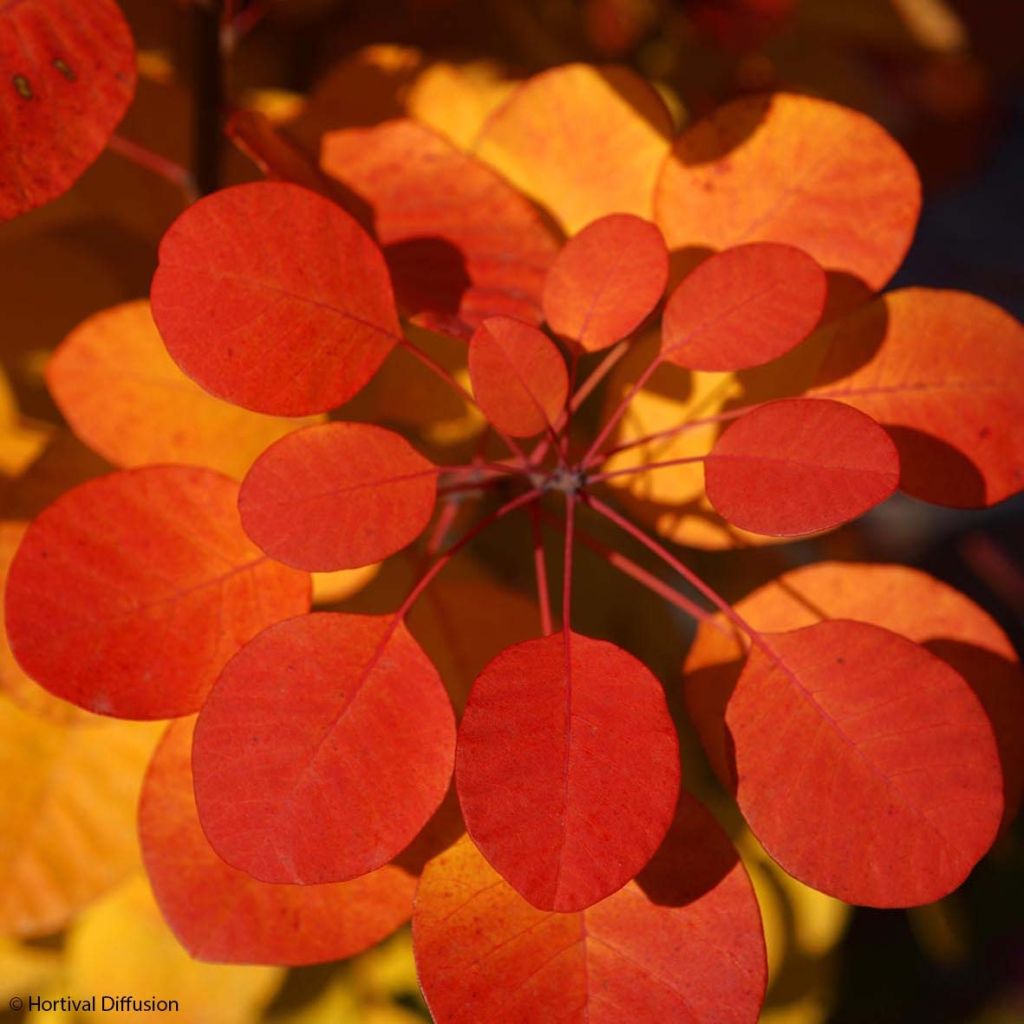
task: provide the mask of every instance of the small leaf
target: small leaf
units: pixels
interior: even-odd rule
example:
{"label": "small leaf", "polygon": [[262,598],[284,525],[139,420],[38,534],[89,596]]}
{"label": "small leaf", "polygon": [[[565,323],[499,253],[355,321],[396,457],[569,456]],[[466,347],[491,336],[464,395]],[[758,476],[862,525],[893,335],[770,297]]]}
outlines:
{"label": "small leaf", "polygon": [[67,191],[103,150],[133,97],[136,78],[134,43],[128,26],[115,0],[24,0],[0,4],[0,125],[4,125],[0,139],[0,222],[46,203]]}
{"label": "small leaf", "polygon": [[78,437],[113,464],[126,467],[159,463],[182,463],[207,466],[237,478],[243,476],[254,460],[271,442],[312,421],[260,415],[214,398],[188,379],[170,358],[153,321],[148,301],[140,300],[109,308],[88,318],[64,339],[45,369],[49,391]]}
{"label": "small leaf", "polygon": [[828,348],[811,394],[838,399],[862,410],[887,427],[901,454],[901,489],[920,499],[958,507],[977,507],[995,504],[1024,488],[1024,392],[1018,383],[1024,378],[1024,329],[1018,320],[988,301],[966,293],[915,288],[893,292],[843,319],[826,331]]}
{"label": "small leaf", "polygon": [[884,286],[902,261],[912,238],[920,207],[920,184],[913,163],[885,130],[865,115],[817,98],[784,93],[744,98],[726,104],[682,133],[662,170],[655,196],[656,219],[671,249],[700,247],[716,250],[763,239],[801,247],[827,269],[855,277],[875,291]]}
{"label": "small leaf", "polygon": [[197,710],[227,659],[266,625],[309,609],[309,576],[269,561],[243,534],[236,507],[237,485],[213,471],[163,465],[114,473],[78,485],[50,506],[30,525],[9,571],[7,595],[7,631],[12,650],[26,672],[54,694],[97,713],[140,719],[173,717]]}
{"label": "small leaf", "polygon": [[441,803],[451,775],[455,738],[454,714],[437,672],[406,629],[392,617],[315,613],[273,625],[244,647],[226,667],[199,716],[194,737],[193,761],[196,799],[203,828],[214,849],[231,865],[264,882],[306,884],[345,881],[382,867],[412,840]]}
{"label": "small leaf", "polygon": [[163,236],[151,292],[153,314],[169,352],[180,367],[210,393],[261,413],[296,416],[325,411],[348,400],[369,381],[401,336],[386,266],[375,244],[349,215],[325,198],[292,184],[264,182],[233,187],[206,197],[188,208]]}
{"label": "small leaf", "polygon": [[937,900],[957,887],[993,843],[1003,810],[1001,771],[992,729],[976,697],[955,670],[923,648],[886,629],[860,622],[833,619],[784,633],[761,634],[727,703],[725,719],[735,754],[736,799],[754,834],[782,868],[808,885],[848,902],[881,907],[911,906]]}
{"label": "small leaf", "polygon": [[727,521],[746,530],[776,536],[795,536],[830,529],[855,518],[893,494],[899,479],[899,458],[895,447],[885,431],[869,417],[841,403],[817,399],[786,399],[756,407],[735,421],[721,435],[705,461],[706,491],[713,506]]}
{"label": "small leaf", "polygon": [[652,220],[652,193],[662,163],[669,151],[673,124],[662,100],[650,84],[627,68],[568,64],[542,72],[521,84],[487,120],[476,146],[476,154],[548,211],[569,235],[609,213],[629,213]]}
{"label": "small leaf", "polygon": [[474,685],[459,730],[456,783],[468,831],[492,865],[534,906],[564,912],[588,907],[621,887],[647,863],[663,839],[675,809],[680,779],[677,739],[660,684],[643,664],[614,645],[576,634],[556,634],[509,647],[487,666]]}
{"label": "small leaf", "polygon": [[709,258],[683,279],[668,301],[663,320],[662,357],[681,366],[706,371],[740,370],[774,360],[805,339],[815,327],[824,308],[827,286],[824,270],[805,252],[788,245],[764,242],[737,246]]}
{"label": "small leaf", "polygon": [[494,317],[484,321],[473,334],[469,348],[469,371],[475,397],[488,418],[496,428],[514,437],[528,437],[554,426],[565,406],[569,388],[568,374],[564,359],[556,346],[542,331],[516,320],[505,317]]}
{"label": "small leaf", "polygon": [[362,567],[387,557],[414,540],[429,522],[434,508],[438,469],[396,433],[370,424],[333,422],[306,428],[279,440],[257,460],[242,484],[238,502],[242,523],[249,536],[273,558],[311,572]]}
{"label": "small leaf", "polygon": [[578,341],[587,352],[600,350],[625,337],[641,325],[660,300],[668,279],[668,253],[659,229],[649,222],[630,214],[612,214],[591,223],[565,245],[547,274],[543,295],[545,317],[554,333]]}
{"label": "small leaf", "polygon": [[536,1024],[556,1020],[570,1024],[663,1024],[667,1021],[714,1021],[718,1024],[755,1024],[766,984],[765,950],[757,905],[749,880],[728,839],[703,807],[684,793],[673,826],[648,867],[626,887],[580,913],[550,913],[532,907],[491,868],[467,837],[426,866],[417,894],[412,929],[420,982],[436,1024]]}
{"label": "small leaf", "polygon": [[531,205],[488,166],[461,152],[429,128],[408,120],[395,120],[370,128],[328,133],[323,142],[322,167],[367,203],[377,238],[382,245],[402,310],[421,325],[466,339],[484,318],[504,314],[535,325],[541,321],[540,299],[544,275],[556,252],[555,239]]}
{"label": "small leaf", "polygon": [[183,719],[172,724],[159,746],[147,774],[139,806],[139,832],[145,866],[162,913],[184,947],[197,959],[233,963],[304,964],[346,958],[372,946],[400,926],[410,916],[415,881],[401,869],[388,865],[352,881],[316,886],[273,885],[258,881],[226,864],[211,848],[201,828],[197,814],[190,761],[194,719]]}

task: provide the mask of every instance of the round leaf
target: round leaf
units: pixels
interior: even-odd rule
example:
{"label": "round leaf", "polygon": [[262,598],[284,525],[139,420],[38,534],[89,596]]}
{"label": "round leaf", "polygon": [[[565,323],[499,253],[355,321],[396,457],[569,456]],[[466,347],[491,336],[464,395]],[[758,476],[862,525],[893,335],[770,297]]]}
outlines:
{"label": "round leaf", "polygon": [[565,245],[548,272],[543,293],[545,319],[555,333],[576,341],[587,351],[597,351],[614,343],[634,331],[654,309],[661,297],[668,279],[668,253],[660,230],[649,222],[630,214],[612,214],[591,223]]}
{"label": "round leaf", "polygon": [[401,851],[416,835],[444,799],[454,758],[455,726],[451,705],[436,670],[403,626],[392,617],[316,613],[273,625],[244,647],[226,667],[199,715],[194,738],[193,763],[196,799],[203,828],[212,846],[229,864],[265,882],[308,884],[345,881],[379,868]]}
{"label": "round leaf", "polygon": [[365,566],[389,556],[416,538],[429,522],[435,504],[437,468],[394,432],[370,424],[333,422],[306,428],[279,440],[256,461],[240,488],[239,509],[245,531],[264,551],[282,562],[313,572]]}
{"label": "round leaf", "polygon": [[705,460],[706,493],[713,506],[729,522],[744,529],[773,536],[793,536],[827,530],[853,519],[893,494],[899,479],[899,457],[887,433],[866,415],[839,402],[811,399],[786,399],[757,407],[729,425]]}
{"label": "round leaf", "polygon": [[825,274],[816,261],[798,248],[775,243],[754,243],[729,249],[706,260],[679,284],[666,305],[662,328],[662,358],[683,367],[709,371],[739,370],[774,360],[805,339],[815,327],[824,308],[827,286]]}
{"label": "round leaf", "polygon": [[134,43],[118,4],[111,0],[10,0],[0,5],[0,170],[0,222],[41,205],[64,193],[102,152],[134,94],[136,76]]}
{"label": "round leaf", "polygon": [[540,908],[565,912],[586,908],[621,887],[647,863],[665,835],[677,802],[680,777],[678,743],[660,685],[643,664],[614,645],[576,634],[561,633],[509,647],[486,667],[473,686],[459,730],[456,783],[468,831],[489,861],[529,902]]}
{"label": "round leaf", "polygon": [[210,470],[165,466],[117,472],[84,483],[58,499],[30,525],[10,568],[7,593],[7,630],[12,651],[26,672],[54,694],[97,713],[140,719],[172,717],[196,711],[228,658],[269,623],[309,609],[309,576],[270,561],[244,535],[237,512],[237,484]]}
{"label": "round leaf", "polygon": [[292,184],[264,182],[237,186],[213,194],[190,206],[163,237],[151,292],[153,315],[171,355],[183,370],[210,393],[256,411],[295,416],[325,411],[348,400],[370,380],[400,336],[387,268],[375,244],[346,212],[322,197]]}
{"label": "round leaf", "polygon": [[564,409],[569,387],[568,374],[564,359],[556,346],[542,331],[511,318],[495,317],[484,321],[473,334],[469,349],[469,371],[475,397],[490,421],[498,430],[515,437],[528,437],[554,425]]}

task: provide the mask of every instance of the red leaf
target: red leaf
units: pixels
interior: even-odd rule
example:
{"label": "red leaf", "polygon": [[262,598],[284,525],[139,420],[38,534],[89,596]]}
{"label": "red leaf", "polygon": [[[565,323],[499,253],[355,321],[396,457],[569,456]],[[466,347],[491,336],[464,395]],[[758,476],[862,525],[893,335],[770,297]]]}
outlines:
{"label": "red leaf", "polygon": [[183,370],[211,393],[256,411],[286,415],[301,415],[325,411],[348,400],[371,379],[400,336],[387,269],[376,245],[347,213],[321,196],[287,183],[254,183],[223,190],[199,201],[182,214],[163,237],[151,294],[154,317],[171,355]]}
{"label": "red leaf", "polygon": [[675,289],[666,306],[662,328],[662,358],[685,368],[714,371],[744,369],[774,360],[805,339],[816,326],[824,307],[827,288],[825,273],[809,255],[792,246],[766,242],[737,246],[712,256],[690,273]]}
{"label": "red leaf", "polygon": [[507,317],[493,317],[484,321],[473,334],[469,348],[469,371],[475,397],[487,417],[498,430],[515,437],[528,437],[554,425],[564,409],[569,387],[568,374],[563,357],[553,342],[539,329]]}
{"label": "red leaf", "polygon": [[197,710],[227,659],[266,625],[309,608],[309,576],[270,561],[245,537],[236,511],[237,484],[214,471],[164,465],[114,473],[78,485],[51,505],[31,524],[11,566],[8,583],[7,627],[12,649],[23,668],[52,693],[97,713],[139,719],[174,717]]}
{"label": "red leaf", "polygon": [[437,469],[398,434],[371,424],[332,422],[300,430],[277,441],[257,460],[243,481],[238,506],[246,532],[269,555],[287,564],[312,571],[328,571],[367,565],[393,554],[415,538],[429,522],[435,503]]}
{"label": "red leaf", "polygon": [[139,831],[144,863],[163,915],[188,953],[199,959],[220,962],[299,965],[339,959],[359,953],[391,933],[410,916],[415,880],[403,870],[390,865],[351,881],[315,886],[274,885],[258,881],[226,864],[210,846],[199,824],[190,763],[194,718],[173,722],[158,748],[146,777],[139,806]]}
{"label": "red leaf", "polygon": [[726,429],[705,461],[706,494],[714,507],[728,522],[752,532],[775,536],[793,536],[827,530],[853,519],[892,495],[899,481],[899,458],[895,447],[885,431],[869,417],[839,402],[816,399],[785,399],[753,408]]}
{"label": "red leaf", "polygon": [[136,77],[134,43],[119,6],[112,0],[10,0],[0,5],[0,177],[0,222],[44,204],[67,191],[103,150],[134,95]]}
{"label": "red leaf", "polygon": [[561,633],[511,646],[491,662],[475,682],[459,730],[456,783],[468,831],[492,865],[531,903],[546,910],[571,911],[588,907],[621,887],[649,861],[669,826],[677,801],[680,777],[677,739],[660,684],[644,665],[614,645],[576,634]]}
{"label": "red leaf", "polygon": [[557,334],[578,341],[587,352],[603,349],[634,331],[654,309],[661,297],[668,279],[668,252],[659,229],[648,221],[629,214],[612,214],[591,223],[565,245],[549,271],[544,285],[543,304],[546,320]]}
{"label": "red leaf", "polygon": [[467,339],[483,318],[504,314],[535,325],[541,321],[540,298],[544,275],[556,252],[556,242],[531,205],[490,168],[458,150],[429,129],[412,121],[396,120],[368,129],[349,129],[324,136],[322,167],[370,205],[376,234],[384,250],[402,310],[423,325]]}
{"label": "red leaf", "polygon": [[767,971],[758,906],[749,880],[727,837],[699,803],[684,793],[678,814],[655,858],[637,880],[583,912],[560,914],[536,910],[494,872],[467,837],[426,866],[416,897],[413,932],[419,978],[436,1024],[549,1024],[663,1024],[668,1021],[754,1024],[763,998]]}
{"label": "red leaf", "polygon": [[826,354],[812,393],[824,397],[833,397],[863,410],[888,428],[901,454],[901,490],[924,500],[961,507],[992,505],[1024,488],[1024,388],[1024,329],[1014,317],[984,299],[965,293],[924,289],[895,291],[846,317],[829,329]]}
{"label": "red leaf", "polygon": [[810,886],[851,903],[879,906],[910,906],[934,901],[957,887],[993,842],[1003,809],[1001,772],[991,727],[974,694],[955,671],[923,648],[886,629],[860,622],[834,619],[785,633],[763,634],[751,652],[724,715],[735,754],[737,801],[754,834],[785,870]]}
{"label": "red leaf", "polygon": [[213,847],[229,864],[265,882],[307,884],[348,880],[379,868],[403,850],[442,802],[451,774],[455,737],[454,713],[436,670],[400,622],[389,616],[364,616],[318,613],[272,625],[241,650],[222,672],[197,721],[193,754],[196,799],[203,828]]}

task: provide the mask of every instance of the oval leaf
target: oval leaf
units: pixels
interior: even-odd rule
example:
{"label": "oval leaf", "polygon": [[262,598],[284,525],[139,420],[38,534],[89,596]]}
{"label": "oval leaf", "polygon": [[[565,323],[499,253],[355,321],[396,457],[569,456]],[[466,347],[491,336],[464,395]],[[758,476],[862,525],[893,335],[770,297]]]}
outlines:
{"label": "oval leaf", "polygon": [[394,432],[370,424],[333,422],[307,428],[281,439],[259,458],[243,481],[239,497],[239,510],[245,531],[264,551],[284,563],[312,571],[327,571],[368,565],[396,552],[418,536],[430,520],[435,504],[437,468]]}
{"label": "oval leaf", "polygon": [[540,330],[507,317],[496,317],[485,320],[474,333],[469,346],[469,371],[475,397],[490,421],[498,430],[515,437],[528,437],[554,425],[564,409],[569,387],[568,374],[564,359],[555,344]]}
{"label": "oval leaf", "polygon": [[139,832],[145,866],[163,915],[185,948],[197,959],[233,963],[302,964],[322,962],[351,956],[371,946],[399,927],[410,916],[415,880],[404,871],[389,865],[352,881],[316,886],[273,885],[258,881],[226,864],[211,848],[201,828],[197,814],[190,761],[194,719],[173,722],[159,746],[147,774],[139,807]]}
{"label": "oval leaf", "polygon": [[601,216],[612,213],[629,213],[652,220],[652,193],[659,169],[669,150],[673,125],[666,107],[652,85],[627,68],[567,64],[538,74],[521,84],[489,118],[477,142],[475,153],[548,211],[570,236]]}
{"label": "oval leaf", "polygon": [[77,436],[113,464],[125,467],[158,463],[182,463],[206,466],[240,478],[268,445],[310,421],[267,416],[247,411],[212,397],[186,377],[169,356],[157,330],[147,300],[118,305],[89,317],[65,338],[46,367],[46,380],[51,394]]}
{"label": "oval leaf", "polygon": [[53,503],[29,526],[9,572],[6,609],[8,637],[14,654],[26,672],[54,694],[97,713],[140,719],[173,717],[197,710],[227,659],[268,624],[309,609],[310,577],[268,560],[243,533],[236,508],[237,484],[212,471],[182,467],[150,467],[110,474],[78,486]]}
{"label": "oval leaf", "polygon": [[800,249],[776,243],[754,243],[729,249],[704,261],[679,284],[666,305],[662,328],[662,358],[686,368],[710,371],[740,370],[774,360],[809,336],[821,317],[827,291],[826,275],[817,262]]}
{"label": "oval leaf", "polygon": [[544,316],[554,332],[578,342],[587,351],[598,351],[623,338],[640,326],[660,300],[668,279],[668,252],[659,228],[641,218],[627,214],[613,214],[594,221],[568,242],[559,254],[547,275],[543,295]]}
{"label": "oval leaf", "polygon": [[734,751],[737,801],[755,836],[786,871],[813,887],[848,902],[881,907],[910,906],[933,901],[956,889],[994,840],[1003,809],[1001,771],[992,729],[975,695],[954,670],[920,646],[882,627],[846,620],[831,620],[784,633],[762,634],[751,652],[724,714]]}
{"label": "oval leaf", "polygon": [[853,519],[892,495],[899,481],[899,458],[895,447],[885,431],[869,417],[839,402],[810,399],[789,399],[765,404],[746,413],[725,430],[704,462],[707,494],[714,508],[732,524],[753,532],[776,536],[794,536],[827,530]]}
{"label": "oval leaf", "polygon": [[134,43],[121,11],[115,0],[22,0],[0,4],[0,123],[4,126],[0,139],[0,222],[41,205],[64,193],[102,152],[134,95],[136,77]]}
{"label": "oval leaf", "polygon": [[237,186],[210,195],[186,209],[163,237],[151,292],[154,317],[171,356],[186,373],[212,394],[259,412],[295,416],[325,411],[348,400],[369,381],[399,339],[399,327],[387,269],[379,250],[354,219],[325,198],[292,184],[267,182]]}
{"label": "oval leaf", "polygon": [[677,738],[660,685],[642,663],[614,645],[576,634],[561,633],[511,646],[491,662],[475,682],[460,725],[455,780],[468,831],[489,861],[524,897],[537,907],[565,912],[588,907],[621,887],[647,863],[664,837],[677,803],[680,774]]}
{"label": "oval leaf", "polygon": [[766,984],[765,949],[757,903],[748,877],[727,837],[700,803],[684,794],[674,823],[648,867],[624,888],[582,912],[559,914],[539,910],[529,904],[491,868],[467,837],[426,866],[417,894],[412,927],[418,974],[436,1024],[538,1024],[556,1020],[570,1024],[663,1024],[667,1021],[714,1021],[718,1024],[755,1024]]}
{"label": "oval leaf", "polygon": [[783,93],[734,100],[692,126],[680,136],[662,171],[655,195],[656,219],[671,249],[699,247],[719,250],[744,242],[768,240],[791,244],[806,250],[825,268],[858,278],[872,290],[879,290],[895,272],[910,245],[920,208],[920,183],[911,160],[886,131],[865,115],[820,99]]}
{"label": "oval leaf", "polygon": [[832,397],[861,409],[887,427],[899,450],[901,461],[900,489],[920,499],[958,507],[976,507],[994,504],[1024,488],[1024,389],[1024,328],[1018,320],[990,302],[966,293],[915,288],[893,292],[838,322],[827,334],[827,351],[811,394]]}
{"label": "oval leaf", "polygon": [[451,774],[455,739],[454,713],[436,670],[403,626],[392,617],[316,613],[271,626],[241,650],[226,667],[198,718],[194,739],[193,760],[196,799],[203,828],[213,847],[229,864],[265,882],[308,884],[349,880],[379,868],[403,850],[442,802]]}
{"label": "oval leaf", "polygon": [[506,315],[531,323],[541,322],[540,298],[544,275],[557,250],[552,232],[543,224],[536,210],[493,170],[458,149],[426,127],[411,121],[393,121],[368,129],[351,129],[325,135],[321,163],[328,173],[341,181],[371,207],[375,232],[384,250],[402,310],[421,325],[467,339],[485,316]]}

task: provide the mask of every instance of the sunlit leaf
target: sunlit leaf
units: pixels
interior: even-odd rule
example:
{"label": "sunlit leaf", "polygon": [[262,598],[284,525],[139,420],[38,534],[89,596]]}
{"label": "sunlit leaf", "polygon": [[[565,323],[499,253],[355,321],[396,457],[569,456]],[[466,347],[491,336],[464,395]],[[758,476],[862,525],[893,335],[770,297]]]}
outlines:
{"label": "sunlit leaf", "polygon": [[1024,392],[1018,384],[1024,377],[1024,330],[1018,320],[988,301],[966,293],[925,289],[903,289],[889,294],[830,327],[829,346],[811,394],[835,398],[859,408],[886,426],[900,451],[902,489],[916,497],[958,507],[991,505],[1024,488]]}
{"label": "sunlit leaf", "polygon": [[565,245],[549,271],[544,285],[543,302],[545,317],[554,332],[578,342],[587,351],[600,350],[623,338],[641,325],[660,300],[668,279],[668,253],[660,231],[650,222],[629,214],[612,214],[591,223]]}
{"label": "sunlit leaf", "polygon": [[163,915],[187,950],[199,959],[223,962],[283,964],[313,963],[349,957],[371,946],[400,926],[410,916],[415,880],[399,868],[386,866],[352,881],[314,886],[274,885],[258,881],[226,864],[211,848],[201,828],[197,814],[190,761],[194,720],[184,719],[172,724],[160,745],[147,775],[139,808],[139,829],[145,866]]}
{"label": "sunlit leaf", "polygon": [[0,1000],[7,1000],[13,997],[23,998],[23,993],[30,992],[34,993],[43,992],[56,985],[60,976],[60,950],[12,940],[0,935]]}
{"label": "sunlit leaf", "polygon": [[644,665],[615,645],[576,634],[559,633],[509,647],[488,665],[474,684],[459,730],[456,783],[468,831],[493,866],[534,906],[561,911],[582,910],[620,888],[646,864],[664,837],[676,805],[679,783],[678,743],[660,684]]}
{"label": "sunlit leaf", "polygon": [[241,485],[238,505],[244,529],[262,549],[278,560],[303,569],[321,571],[360,567],[383,559],[415,539],[427,525],[434,508],[438,468],[417,452],[401,435],[370,424],[333,422],[306,428],[281,439],[258,459]]}
{"label": "sunlit leaf", "polygon": [[656,90],[628,68],[569,64],[540,73],[520,85],[486,122],[474,152],[498,170],[516,186],[550,212],[568,234],[574,234],[595,219],[611,213],[629,213],[652,220],[652,196],[659,169],[670,148],[672,120]]}
{"label": "sunlit leaf", "polygon": [[382,245],[402,311],[423,325],[467,338],[484,317],[506,315],[531,323],[541,322],[540,297],[544,274],[555,255],[556,242],[531,205],[490,168],[459,150],[427,127],[408,120],[396,120],[368,129],[351,129],[326,135],[322,150],[322,166],[368,205],[377,239]]}
{"label": "sunlit leaf", "polygon": [[51,722],[19,709],[4,697],[0,699],[0,770],[7,781],[0,806],[0,933],[27,936],[45,935],[58,931],[83,907],[128,875],[139,865],[135,832],[135,810],[143,774],[160,731],[154,724],[120,722],[81,715],[72,722]]}
{"label": "sunlit leaf", "polygon": [[168,462],[207,466],[240,478],[260,453],[271,443],[311,421],[261,415],[212,397],[182,373],[170,357],[154,324],[148,302],[141,300],[110,308],[87,319],[64,340],[45,371],[49,390],[78,437],[114,464],[126,467]]}
{"label": "sunlit leaf", "polygon": [[826,276],[816,262],[803,251],[792,246],[763,242],[733,247],[704,261],[679,284],[667,303],[663,320],[662,357],[681,366],[708,371],[740,370],[776,359],[809,336],[821,316],[826,296]]}
{"label": "sunlit leaf", "polygon": [[805,250],[827,269],[855,277],[877,291],[888,281],[904,257],[914,231],[920,207],[920,186],[914,166],[898,144],[876,122],[857,112],[813,97],[784,94],[744,98],[726,104],[682,133],[660,175],[655,200],[656,219],[672,249],[695,248],[719,250],[742,243],[762,240],[787,243]]}
{"label": "sunlit leaf", "polygon": [[27,422],[20,415],[16,398],[5,374],[0,369],[0,474],[12,477],[19,476],[41,453],[53,433],[47,424]]}
{"label": "sunlit leaf", "polygon": [[530,905],[490,867],[468,837],[428,865],[417,892],[413,923],[417,962],[424,993],[437,1024],[547,1024],[556,1006],[559,1019],[570,1024],[655,1024],[666,1021],[717,1021],[723,1024],[754,1024],[763,997],[766,975],[764,947],[757,906],[749,881],[728,839],[698,802],[684,795],[676,820],[653,860],[634,882],[588,909],[575,913],[547,913]]}
{"label": "sunlit leaf", "polygon": [[899,480],[899,456],[887,433],[868,416],[840,402],[812,399],[786,399],[756,407],[727,427],[704,462],[708,499],[725,520],[746,530],[777,536],[795,536],[832,528],[857,517],[893,494]]}
{"label": "sunlit leaf", "polygon": [[564,408],[569,388],[568,373],[564,359],[555,344],[540,330],[508,317],[492,317],[482,322],[471,338],[469,349],[469,370],[474,394],[483,411],[496,428],[514,437],[529,437],[555,425]]}
{"label": "sunlit leaf", "polygon": [[347,400],[369,381],[400,336],[388,271],[376,245],[347,213],[322,197],[292,184],[264,182],[239,186],[214,193],[189,207],[163,237],[151,292],[153,314],[169,352],[179,366],[209,392],[256,411],[295,416],[324,411]]}
{"label": "sunlit leaf", "polygon": [[111,0],[22,0],[0,6],[0,131],[0,221],[8,219],[51,200],[66,191],[101,153],[132,98],[135,85],[135,59],[133,39],[118,4]]}
{"label": "sunlit leaf", "polygon": [[201,713],[196,727],[193,757],[196,797],[203,828],[214,848],[230,864],[266,882],[308,884],[348,880],[385,865],[411,841],[440,804],[449,783],[454,753],[455,729],[453,711],[437,672],[407,631],[391,617],[315,613],[272,626],[243,648],[225,668]]}
{"label": "sunlit leaf", "polygon": [[197,709],[227,659],[264,626],[309,608],[309,576],[270,561],[243,533],[236,506],[237,484],[211,470],[161,466],[116,472],[82,484],[53,503],[29,527],[9,571],[6,614],[9,643],[23,669],[52,693],[95,712],[131,718],[171,718]]}

